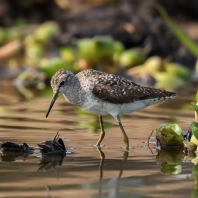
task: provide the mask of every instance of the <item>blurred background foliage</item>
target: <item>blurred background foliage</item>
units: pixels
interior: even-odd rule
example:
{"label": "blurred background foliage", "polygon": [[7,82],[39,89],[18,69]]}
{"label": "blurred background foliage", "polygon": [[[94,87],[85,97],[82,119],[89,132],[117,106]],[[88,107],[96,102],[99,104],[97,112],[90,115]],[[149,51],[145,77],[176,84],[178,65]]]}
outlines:
{"label": "blurred background foliage", "polygon": [[96,69],[124,76],[143,85],[172,90],[177,90],[193,82],[197,82],[197,74],[198,64],[195,63],[198,56],[198,17],[197,10],[198,4],[197,0],[186,1],[156,0],[69,0],[0,0],[0,83],[4,84],[10,83],[15,85],[25,98],[31,98],[35,96],[34,90],[44,90],[49,83],[50,78],[59,69],[64,68],[76,73],[85,69]]}

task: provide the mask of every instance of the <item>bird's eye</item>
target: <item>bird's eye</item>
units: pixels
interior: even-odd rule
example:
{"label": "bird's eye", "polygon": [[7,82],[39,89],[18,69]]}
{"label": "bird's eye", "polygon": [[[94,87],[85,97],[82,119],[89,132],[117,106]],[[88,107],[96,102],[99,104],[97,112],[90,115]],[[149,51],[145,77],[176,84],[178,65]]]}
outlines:
{"label": "bird's eye", "polygon": [[65,82],[66,81],[62,81],[60,84],[60,86],[64,86]]}

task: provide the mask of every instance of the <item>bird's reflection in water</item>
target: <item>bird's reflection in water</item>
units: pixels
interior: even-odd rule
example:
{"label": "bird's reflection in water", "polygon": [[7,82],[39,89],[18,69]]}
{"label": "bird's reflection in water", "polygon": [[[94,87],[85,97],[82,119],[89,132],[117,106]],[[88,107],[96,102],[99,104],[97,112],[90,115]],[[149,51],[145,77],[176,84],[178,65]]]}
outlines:
{"label": "bird's reflection in water", "polygon": [[[121,161],[120,166],[119,173],[117,178],[113,179],[110,180],[109,183],[113,183],[112,187],[113,185],[114,187],[112,191],[111,191],[109,196],[107,197],[117,197],[117,196],[119,192],[119,180],[121,177],[123,173],[123,166],[125,161],[127,160],[129,153],[128,151],[125,151],[123,155],[123,160]],[[99,174],[100,172],[99,181],[98,192],[98,196],[99,198],[103,197],[102,193],[103,187],[103,166],[105,158],[105,155],[101,148],[102,147],[97,147],[98,152],[99,150],[100,157]]]}

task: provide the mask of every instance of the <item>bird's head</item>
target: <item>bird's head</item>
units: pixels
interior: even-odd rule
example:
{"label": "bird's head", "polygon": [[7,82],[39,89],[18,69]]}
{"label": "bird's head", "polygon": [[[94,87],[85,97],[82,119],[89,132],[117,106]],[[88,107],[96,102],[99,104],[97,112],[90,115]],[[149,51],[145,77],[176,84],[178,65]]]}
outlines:
{"label": "bird's head", "polygon": [[74,75],[74,74],[69,71],[65,70],[66,69],[62,69],[58,71],[57,71],[51,79],[51,86],[53,90],[53,95],[50,105],[46,114],[46,118],[47,118],[56,100],[60,95],[64,93],[64,91],[66,88],[70,80],[70,77]]}

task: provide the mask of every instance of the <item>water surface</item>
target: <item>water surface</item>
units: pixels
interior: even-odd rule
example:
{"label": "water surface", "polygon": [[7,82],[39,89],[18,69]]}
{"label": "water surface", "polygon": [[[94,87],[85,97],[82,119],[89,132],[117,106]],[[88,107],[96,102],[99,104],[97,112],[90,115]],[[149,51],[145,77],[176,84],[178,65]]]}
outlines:
{"label": "water surface", "polygon": [[[135,113],[122,117],[123,125],[129,138],[131,148],[128,154],[128,159],[124,160],[126,156],[122,134],[116,121],[112,118],[108,117],[104,118],[106,128],[106,135],[103,141],[102,153],[94,146],[100,134],[92,131],[97,131],[98,125],[97,117],[87,116],[73,106],[65,102],[62,97],[58,99],[47,119],[45,117],[46,111],[50,102],[50,98],[36,98],[30,101],[21,101],[16,96],[8,100],[5,94],[0,101],[0,141],[11,141],[20,144],[25,142],[29,145],[35,146],[42,141],[53,138],[58,130],[66,146],[70,148],[71,153],[67,154],[60,166],[52,162],[42,167],[41,160],[37,153],[27,156],[20,156],[5,162],[6,161],[0,161],[0,197],[80,197],[84,198],[91,197],[115,197],[119,198],[132,197],[157,197],[175,197],[196,197],[194,188],[195,178],[192,177],[192,172],[193,164],[190,162],[182,162],[182,172],[178,174],[162,174],[160,164],[156,164],[156,156],[155,145],[151,144],[149,149],[147,144],[148,138],[153,130],[162,123],[170,122],[174,120],[178,122],[184,129],[188,129],[187,123],[193,120],[193,111],[188,109],[179,110],[183,104],[178,101],[168,103],[165,105],[156,105]],[[189,102],[185,98],[184,101]]]}

